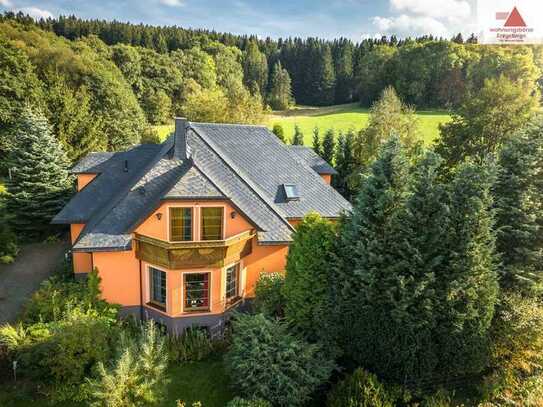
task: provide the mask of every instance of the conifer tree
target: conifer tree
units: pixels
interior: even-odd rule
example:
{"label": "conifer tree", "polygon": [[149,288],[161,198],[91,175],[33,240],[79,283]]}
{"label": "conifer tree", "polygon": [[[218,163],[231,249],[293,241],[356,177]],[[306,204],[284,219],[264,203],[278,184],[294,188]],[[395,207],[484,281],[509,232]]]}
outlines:
{"label": "conifer tree", "polygon": [[300,129],[298,125],[296,124],[294,127],[294,134],[291,143],[293,145],[303,145],[304,143],[304,136]]}
{"label": "conifer tree", "polygon": [[321,141],[320,139],[319,130],[317,126],[315,126],[313,130],[313,132],[312,147],[316,154],[317,154],[322,157]]}
{"label": "conifer tree", "polygon": [[340,133],[338,139],[335,154],[335,169],[338,173],[332,177],[332,184],[343,197],[352,202],[353,192],[349,185],[349,178],[356,177],[359,175],[355,173],[356,163],[353,156],[353,144],[354,132],[350,130],[344,135]]}
{"label": "conifer tree", "polygon": [[287,260],[285,281],[283,289],[283,293],[286,300],[285,313],[285,318],[309,340],[316,340],[323,328],[321,324],[323,312],[328,308],[327,297],[328,277],[330,273],[333,245],[335,238],[335,228],[333,224],[316,213],[311,213],[305,217],[297,227],[293,242],[289,249]]}
{"label": "conifer tree", "polygon": [[328,163],[332,165],[333,163],[335,148],[335,137],[333,129],[329,129],[325,134],[322,145],[322,152],[321,157]]}
{"label": "conifer tree", "polygon": [[22,114],[17,127],[13,130],[12,137],[16,142],[7,160],[7,165],[11,173],[11,178],[7,184],[8,191],[7,210],[12,215],[10,221],[13,230],[26,236],[32,238],[48,232],[51,228],[50,221],[65,205],[71,185],[71,179],[67,170],[69,163],[62,147],[52,133],[46,118],[40,113],[35,113],[26,108]]}
{"label": "conifer tree", "polygon": [[264,97],[268,78],[268,65],[266,56],[259,50],[258,45],[255,41],[250,41],[244,55],[243,67],[244,73],[244,82],[249,89],[257,89],[260,94]]}
{"label": "conifer tree", "polygon": [[280,61],[277,61],[273,67],[270,82],[270,89],[268,97],[268,102],[273,110],[284,110],[289,108],[294,102],[292,95],[290,75],[287,70],[282,68]]}
{"label": "conifer tree", "polygon": [[284,134],[284,130],[282,126],[279,124],[274,124],[272,131],[284,144],[286,141]]}
{"label": "conifer tree", "polygon": [[497,181],[493,190],[496,212],[497,250],[501,256],[500,281],[503,288],[526,294],[539,294],[543,288],[543,127],[543,118],[538,118],[532,122],[524,129],[516,134],[504,147],[500,153]]}

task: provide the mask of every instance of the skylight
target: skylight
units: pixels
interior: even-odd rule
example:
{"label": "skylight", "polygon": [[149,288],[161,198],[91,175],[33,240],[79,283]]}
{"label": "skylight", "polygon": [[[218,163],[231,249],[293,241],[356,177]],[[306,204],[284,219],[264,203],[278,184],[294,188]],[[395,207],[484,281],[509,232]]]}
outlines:
{"label": "skylight", "polygon": [[293,184],[283,184],[283,186],[287,202],[288,201],[294,200],[298,200],[300,199],[300,195],[299,190],[297,185]]}

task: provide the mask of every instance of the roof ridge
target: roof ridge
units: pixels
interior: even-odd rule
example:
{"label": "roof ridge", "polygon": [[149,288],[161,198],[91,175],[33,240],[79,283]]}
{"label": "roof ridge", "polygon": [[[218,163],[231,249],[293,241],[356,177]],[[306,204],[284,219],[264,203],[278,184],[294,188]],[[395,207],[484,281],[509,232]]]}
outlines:
{"label": "roof ridge", "polygon": [[243,171],[233,164],[232,160],[228,159],[222,150],[207,137],[203,137],[192,125],[190,127],[215,153],[233,172],[237,174],[240,179],[250,188],[251,188],[256,195],[276,214],[287,227],[294,231],[294,227],[289,223],[284,213],[266,198],[264,193],[251,181],[249,176]]}
{"label": "roof ridge", "polygon": [[268,128],[264,125],[258,124],[248,124],[228,123],[223,123],[203,122],[192,122],[188,121],[189,127],[191,124],[200,125],[205,125],[220,126],[231,127],[235,126],[240,127],[247,127]]}

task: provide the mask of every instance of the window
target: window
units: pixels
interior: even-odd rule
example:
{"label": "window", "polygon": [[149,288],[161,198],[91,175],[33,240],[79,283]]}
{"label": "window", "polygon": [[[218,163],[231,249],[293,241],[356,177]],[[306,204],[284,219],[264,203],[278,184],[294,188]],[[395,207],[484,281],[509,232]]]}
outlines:
{"label": "window", "polygon": [[160,270],[151,267],[149,268],[150,278],[150,296],[151,302],[159,305],[165,307],[166,305],[166,273]]}
{"label": "window", "polygon": [[283,186],[286,198],[287,201],[296,200],[298,200],[300,197],[299,189],[298,189],[297,185],[291,184],[283,184]]}
{"label": "window", "polygon": [[170,241],[188,241],[192,240],[192,208],[170,208]]}
{"label": "window", "polygon": [[201,240],[222,240],[223,211],[222,207],[217,208],[215,207],[203,207],[201,214]]}
{"label": "window", "polygon": [[209,301],[209,285],[210,273],[184,273],[184,293],[185,297],[184,302],[184,311],[208,310],[210,306]]}
{"label": "window", "polygon": [[239,263],[226,269],[226,298],[227,302],[234,299],[239,296]]}

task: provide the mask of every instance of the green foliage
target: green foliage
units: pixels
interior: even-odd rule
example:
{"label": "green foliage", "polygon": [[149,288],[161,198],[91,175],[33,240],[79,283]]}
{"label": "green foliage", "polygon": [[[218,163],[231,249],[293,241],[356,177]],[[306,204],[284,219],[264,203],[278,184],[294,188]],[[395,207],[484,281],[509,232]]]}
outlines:
{"label": "green foliage", "polygon": [[244,53],[243,62],[244,80],[246,85],[249,90],[257,90],[261,95],[265,94],[268,78],[268,65],[266,55],[259,51],[258,44],[254,41],[250,41]]}
{"label": "green foliage", "polygon": [[295,125],[294,130],[294,134],[292,139],[291,142],[292,145],[303,145],[304,143],[304,136],[300,129],[297,125]]}
{"label": "green foliage", "polygon": [[94,406],[106,406],[110,407],[121,406],[151,406],[159,404],[166,388],[167,380],[165,376],[168,360],[165,342],[155,324],[151,321],[144,326],[138,338],[132,339],[125,337],[121,340],[117,351],[118,355],[114,362],[107,369],[104,362],[98,363],[97,369],[98,375],[97,379],[89,381],[91,398]]}
{"label": "green foliage", "polygon": [[237,397],[236,398],[230,401],[226,406],[227,407],[271,407],[270,403],[262,399],[244,399]]}
{"label": "green foliage", "polygon": [[0,263],[8,264],[14,262],[14,257],[18,254],[19,250],[15,233],[10,229],[8,221],[8,215],[5,209],[4,194],[0,190]]}
{"label": "green foliage", "polygon": [[273,67],[270,79],[270,89],[267,100],[273,110],[285,110],[295,103],[292,96],[290,75],[286,69],[282,68],[280,61],[277,61]]}
{"label": "green foliage", "polygon": [[226,357],[226,363],[232,382],[244,397],[263,398],[270,401],[273,405],[288,406],[294,406],[303,405],[315,389],[327,380],[333,367],[332,363],[323,356],[318,346],[306,343],[290,334],[284,324],[278,321],[269,320],[260,313],[254,316],[246,315],[238,315],[233,322],[233,335],[231,347]]}
{"label": "green foliage", "polygon": [[332,177],[332,184],[337,191],[345,198],[351,202],[354,194],[351,184],[358,184],[360,175],[355,170],[356,166],[356,162],[353,155],[353,146],[354,132],[349,130],[345,135],[340,133],[337,142],[334,159],[337,174]]}
{"label": "green foliage", "polygon": [[522,81],[516,82],[503,75],[495,79],[485,79],[483,87],[475,93],[469,94],[453,117],[452,121],[440,127],[441,136],[435,150],[444,158],[449,169],[460,163],[467,158],[471,158],[480,162],[488,156],[493,154],[520,128],[527,122],[537,106],[538,95],[531,86],[524,86]]}
{"label": "green foliage", "polygon": [[155,127],[148,127],[144,129],[144,130],[141,137],[141,143],[144,144],[160,144],[162,140],[160,139],[160,135]]}
{"label": "green foliage", "polygon": [[333,164],[335,148],[335,138],[334,131],[331,129],[327,130],[323,139],[322,146],[322,153],[321,157],[328,163],[332,165]]}
{"label": "green foliage", "polygon": [[516,291],[521,291],[529,295],[539,294],[543,288],[543,203],[543,175],[541,171],[543,164],[543,122],[540,117],[514,135],[501,151],[499,155],[497,180],[493,190],[496,212],[497,249],[501,256],[500,274],[502,287]]}
{"label": "green foliage", "polygon": [[436,382],[445,378],[480,373],[487,365],[488,333],[497,297],[496,267],[489,192],[491,177],[484,167],[469,165],[462,167],[451,184],[443,184],[439,176],[440,158],[429,153],[412,168],[408,165],[405,154],[397,139],[392,139],[385,147],[364,180],[352,214],[344,223],[338,244],[338,267],[330,284],[332,296],[327,326],[331,333],[342,332],[336,339],[349,357],[384,378],[416,386],[429,378]]}
{"label": "green foliage", "polygon": [[255,291],[255,307],[258,312],[271,317],[283,317],[285,305],[286,300],[283,294],[283,289],[285,282],[285,276],[280,273],[261,273],[257,281]]}
{"label": "green foliage", "polygon": [[322,316],[330,306],[328,302],[328,290],[333,259],[334,243],[336,236],[334,224],[314,212],[305,216],[301,223],[297,225],[292,244],[290,246],[287,259],[285,283],[282,291],[286,301],[285,310],[286,320],[306,337],[313,341],[319,337],[324,329]]}
{"label": "green foliage", "polygon": [[322,157],[321,139],[320,138],[319,131],[318,127],[315,126],[313,130],[312,148],[316,154]]}
{"label": "green foliage", "polygon": [[273,127],[272,131],[284,144],[286,141],[286,139],[284,133],[283,127],[279,124],[275,124]]}
{"label": "green foliage", "polygon": [[543,305],[539,299],[523,297],[517,293],[507,293],[502,299],[495,316],[492,329],[492,364],[493,372],[487,379],[487,385],[493,388],[493,398],[497,401],[520,405],[539,405],[543,399],[543,391],[541,387],[543,380]]}
{"label": "green foliage", "polygon": [[7,200],[6,209],[11,216],[9,222],[14,231],[28,237],[35,238],[47,231],[51,230],[50,221],[66,203],[71,186],[71,178],[68,173],[68,162],[65,152],[52,133],[46,118],[42,114],[33,112],[27,109],[22,113],[19,124],[9,133],[16,141],[7,160],[7,165],[11,170],[12,177],[7,184],[9,194]]}
{"label": "green foliage", "polygon": [[418,121],[414,110],[403,104],[397,95],[394,88],[388,87],[382,92],[380,99],[371,107],[368,126],[357,134],[353,141],[353,153],[359,168],[366,169],[375,160],[382,145],[392,137],[398,137],[405,146],[410,149],[414,147],[420,139],[418,131]]}
{"label": "green foliage", "polygon": [[395,407],[399,401],[399,391],[391,391],[377,379],[378,378],[374,375],[361,368],[359,368],[337,384],[328,395],[326,405],[329,407]]}
{"label": "green foliage", "polygon": [[170,361],[179,363],[181,362],[200,361],[208,357],[213,350],[213,344],[207,333],[205,330],[194,328],[188,328],[180,335],[167,335],[166,342]]}

